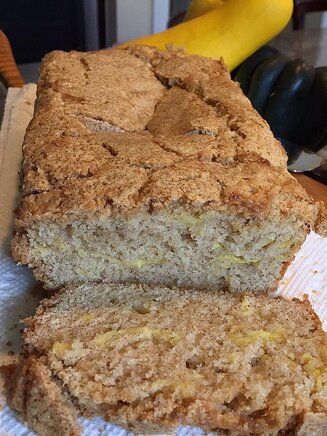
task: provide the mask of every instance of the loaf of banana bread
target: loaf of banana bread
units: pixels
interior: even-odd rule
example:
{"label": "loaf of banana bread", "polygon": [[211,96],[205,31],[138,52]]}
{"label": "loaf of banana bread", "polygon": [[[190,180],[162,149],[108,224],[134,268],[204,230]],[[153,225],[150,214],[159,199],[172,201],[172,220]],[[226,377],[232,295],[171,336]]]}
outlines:
{"label": "loaf of banana bread", "polygon": [[68,287],[50,299],[42,301],[34,317],[25,320],[24,345],[25,357],[12,380],[9,402],[38,434],[70,436],[80,433],[75,421],[77,412],[89,417],[98,416],[136,432],[170,432],[179,425],[193,425],[218,434],[241,435],[266,435],[297,434],[305,436],[326,435],[327,428],[327,338],[308,301],[290,301],[247,293],[235,294],[211,290],[203,291],[134,284],[112,284],[100,283]]}
{"label": "loaf of banana bread", "polygon": [[272,289],[302,243],[310,227],[314,228],[321,216],[318,205],[314,204],[293,177],[287,173],[285,153],[265,122],[253,108],[236,83],[232,82],[222,62],[176,51],[162,52],[150,47],[133,47],[92,53],[54,52],[46,56],[42,64],[34,117],[27,130],[23,151],[23,198],[16,222],[12,251],[15,260],[33,268],[35,277],[43,282],[47,288],[57,288],[65,284],[101,279],[186,286],[227,288],[233,291],[264,291]]}

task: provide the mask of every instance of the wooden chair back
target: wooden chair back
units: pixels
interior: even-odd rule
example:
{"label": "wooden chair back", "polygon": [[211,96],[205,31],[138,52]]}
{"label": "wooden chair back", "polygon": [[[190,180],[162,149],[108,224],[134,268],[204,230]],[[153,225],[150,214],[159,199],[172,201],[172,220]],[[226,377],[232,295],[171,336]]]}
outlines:
{"label": "wooden chair back", "polygon": [[6,88],[13,87],[22,87],[24,84],[24,82],[15,61],[9,41],[5,34],[0,30],[0,80]]}

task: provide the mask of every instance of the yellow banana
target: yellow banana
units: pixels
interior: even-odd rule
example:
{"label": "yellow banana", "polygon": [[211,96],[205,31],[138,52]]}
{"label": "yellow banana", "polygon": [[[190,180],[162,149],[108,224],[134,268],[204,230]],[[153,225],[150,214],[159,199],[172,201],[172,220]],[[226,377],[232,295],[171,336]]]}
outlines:
{"label": "yellow banana", "polygon": [[161,49],[165,49],[168,43],[176,47],[183,47],[188,54],[197,54],[218,59],[222,56],[229,70],[233,69],[256,50],[275,36],[285,27],[291,16],[293,8],[293,0],[225,0],[218,7],[198,17],[175,26],[163,32],[147,36],[130,41],[121,45],[121,47],[133,44],[148,45],[155,46]]}

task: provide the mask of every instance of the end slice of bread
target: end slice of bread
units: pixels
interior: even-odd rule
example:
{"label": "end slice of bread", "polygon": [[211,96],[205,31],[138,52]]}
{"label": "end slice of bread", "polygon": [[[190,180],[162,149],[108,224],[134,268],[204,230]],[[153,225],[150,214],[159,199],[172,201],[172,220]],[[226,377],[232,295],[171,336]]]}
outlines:
{"label": "end slice of bread", "polygon": [[[59,385],[83,416],[98,416],[136,432],[150,432],[171,431],[179,425],[192,425],[223,434],[244,435],[276,435],[287,431],[304,435],[315,428],[324,434],[327,417],[327,341],[318,319],[307,301],[290,301],[247,293],[238,295],[216,291],[204,291],[131,284],[115,284],[101,283],[68,287],[52,298],[43,301],[35,316],[26,320],[27,327],[24,334],[24,347],[27,359],[15,379],[11,403],[14,408],[25,413],[25,418],[33,429],[46,419],[49,431],[57,426],[58,410],[68,411],[66,397],[59,393]],[[37,386],[35,393],[43,398],[41,402],[34,398],[35,412],[39,422],[21,406],[21,386],[26,386],[26,378],[29,386]],[[48,390],[42,390],[42,381],[46,373]],[[66,430],[61,426],[61,434],[76,434],[71,430]]]}
{"label": "end slice of bread", "polygon": [[76,422],[76,410],[72,405],[69,399],[65,397],[60,388],[53,380],[50,371],[41,359],[31,356],[20,363],[16,370],[14,383],[12,383],[9,392],[9,404],[20,413],[24,421],[39,434],[45,436],[59,434],[63,435],[76,436],[80,434],[80,429]]}

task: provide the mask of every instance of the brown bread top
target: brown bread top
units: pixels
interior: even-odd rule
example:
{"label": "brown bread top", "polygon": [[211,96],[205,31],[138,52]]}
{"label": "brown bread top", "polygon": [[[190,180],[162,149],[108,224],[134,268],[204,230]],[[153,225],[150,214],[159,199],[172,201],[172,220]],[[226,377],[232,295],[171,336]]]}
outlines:
{"label": "brown bread top", "polygon": [[28,128],[24,142],[23,187],[24,197],[17,224],[25,226],[28,222],[41,219],[60,220],[73,216],[82,217],[89,213],[103,216],[115,214],[135,213],[140,210],[152,210],[163,207],[172,208],[178,203],[195,210],[232,208],[246,215],[264,217],[270,214],[293,214],[310,225],[315,223],[320,209],[313,204],[302,188],[286,170],[286,154],[265,122],[253,108],[236,83],[232,81],[222,62],[174,51],[162,52],[150,47],[132,47],[126,50],[118,49],[87,53],[54,51],[45,57],[41,69],[35,115]]}

